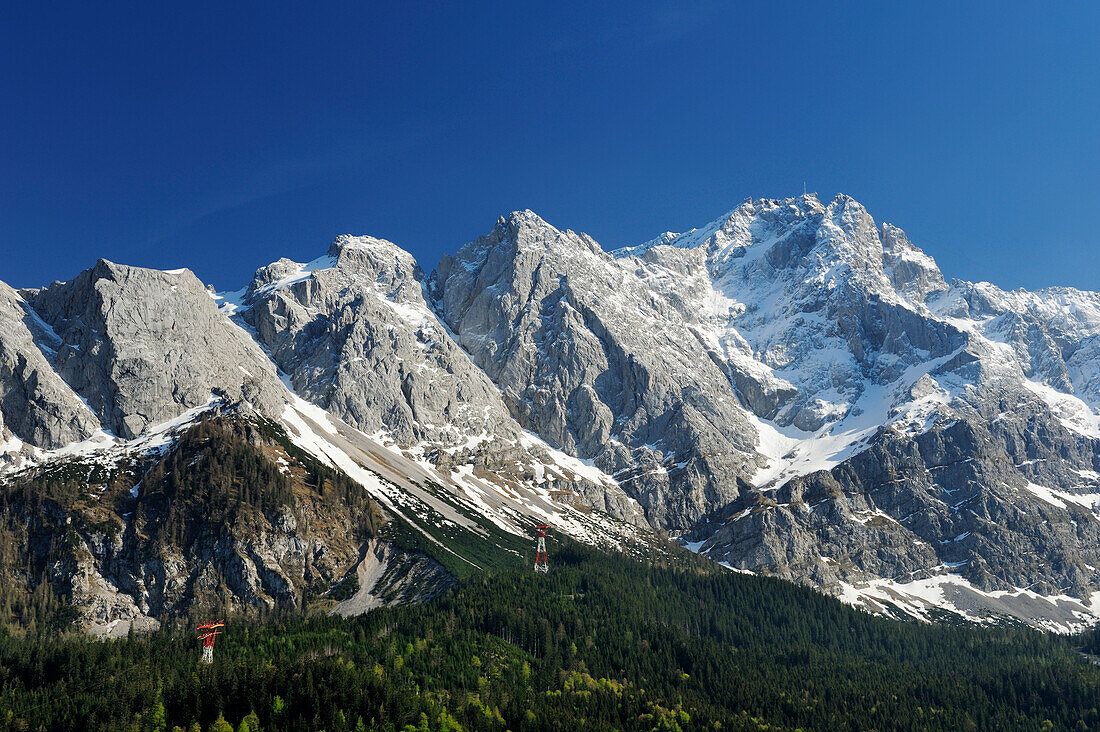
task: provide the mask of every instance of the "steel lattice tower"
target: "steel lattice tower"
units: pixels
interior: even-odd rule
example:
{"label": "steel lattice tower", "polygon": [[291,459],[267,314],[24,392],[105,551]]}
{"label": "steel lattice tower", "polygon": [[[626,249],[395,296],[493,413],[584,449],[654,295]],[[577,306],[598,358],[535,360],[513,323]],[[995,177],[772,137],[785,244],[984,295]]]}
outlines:
{"label": "steel lattice tower", "polygon": [[545,539],[546,531],[551,527],[547,524],[536,525],[535,529],[538,533],[536,557],[533,569],[537,572],[546,573],[549,571],[548,560],[545,543]]}
{"label": "steel lattice tower", "polygon": [[203,642],[203,650],[201,659],[201,663],[206,664],[212,664],[213,660],[213,650],[217,635],[222,632],[224,625],[224,621],[220,621],[213,623],[207,623],[197,626],[197,630],[199,633],[198,639]]}

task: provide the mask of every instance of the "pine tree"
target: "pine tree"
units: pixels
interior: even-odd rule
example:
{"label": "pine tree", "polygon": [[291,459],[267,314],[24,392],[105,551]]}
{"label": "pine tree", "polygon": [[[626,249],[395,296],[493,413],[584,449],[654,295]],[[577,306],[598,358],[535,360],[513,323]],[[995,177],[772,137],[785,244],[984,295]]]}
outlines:
{"label": "pine tree", "polygon": [[234,732],[232,725],[228,722],[226,720],[223,714],[219,712],[219,714],[217,718],[210,728],[210,732]]}

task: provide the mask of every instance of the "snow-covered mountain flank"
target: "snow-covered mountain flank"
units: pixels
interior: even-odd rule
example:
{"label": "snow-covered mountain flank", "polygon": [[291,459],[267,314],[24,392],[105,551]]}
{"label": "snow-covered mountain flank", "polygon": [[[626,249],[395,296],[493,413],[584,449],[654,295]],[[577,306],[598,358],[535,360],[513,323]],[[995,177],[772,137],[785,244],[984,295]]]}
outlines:
{"label": "snow-covered mountain flank", "polygon": [[[571,536],[632,551],[657,544],[652,531],[666,530],[694,550],[730,567],[805,582],[875,611],[926,617],[943,610],[974,619],[1011,616],[1045,627],[1069,629],[1100,615],[1100,294],[1065,289],[1006,292],[986,283],[947,282],[933,261],[891,224],[878,224],[860,204],[842,194],[826,204],[807,194],[795,199],[750,201],[701,228],[608,253],[587,235],[557,229],[529,211],[512,213],[426,274],[408,253],[384,239],[342,236],[310,264],[274,261],[238,292],[213,295],[189,271],[159,272],[101,262],[71,282],[23,292],[0,285],[0,443],[9,491],[59,464],[88,461],[140,477],[212,411],[284,431],[288,443],[249,437],[274,460],[337,471],[362,485],[382,518],[402,527],[403,542],[376,530],[359,553],[329,543],[325,580],[335,587],[361,576],[351,609],[411,596],[394,578],[403,564],[416,563],[419,587],[439,588],[443,576],[521,554],[531,520],[549,520]],[[135,549],[145,485],[121,485],[112,509],[118,536],[83,530],[81,561],[41,563],[41,575],[87,605],[93,626],[170,611],[162,598],[167,557]],[[239,538],[244,565],[175,544],[176,578],[207,573],[230,578],[218,598],[232,604],[300,602],[313,574],[252,536]],[[292,531],[276,512],[257,522],[259,535],[321,541]],[[453,554],[458,565],[431,566],[416,545]],[[30,552],[36,540],[7,517],[12,540]],[[303,488],[294,494],[298,515],[321,500]],[[97,576],[94,592],[72,578],[77,571]]]}

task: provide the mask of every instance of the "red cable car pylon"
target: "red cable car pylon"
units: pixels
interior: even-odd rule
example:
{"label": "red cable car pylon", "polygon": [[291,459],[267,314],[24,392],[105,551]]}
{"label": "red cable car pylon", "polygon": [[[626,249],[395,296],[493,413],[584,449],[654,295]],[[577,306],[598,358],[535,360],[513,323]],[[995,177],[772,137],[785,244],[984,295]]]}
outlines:
{"label": "red cable car pylon", "polygon": [[534,527],[538,533],[537,548],[534,566],[535,572],[546,573],[549,571],[548,558],[546,550],[545,541],[546,531],[551,527],[547,524],[541,524]]}
{"label": "red cable car pylon", "polygon": [[224,621],[217,621],[219,622],[207,623],[196,626],[199,633],[198,639],[203,642],[203,650],[201,659],[201,663],[206,664],[212,664],[213,658],[213,648],[218,634],[223,632],[224,625]]}

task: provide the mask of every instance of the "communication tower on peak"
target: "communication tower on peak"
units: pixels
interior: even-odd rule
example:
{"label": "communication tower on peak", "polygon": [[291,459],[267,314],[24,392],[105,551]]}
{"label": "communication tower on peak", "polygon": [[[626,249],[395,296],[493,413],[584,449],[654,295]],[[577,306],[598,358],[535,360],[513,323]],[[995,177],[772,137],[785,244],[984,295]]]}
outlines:
{"label": "communication tower on peak", "polygon": [[536,556],[534,566],[535,572],[546,573],[549,571],[548,558],[546,550],[545,541],[546,532],[550,527],[547,523],[535,526],[538,535]]}
{"label": "communication tower on peak", "polygon": [[202,641],[203,645],[203,650],[200,662],[208,665],[213,663],[213,650],[217,635],[223,632],[224,625],[224,621],[217,621],[219,622],[205,623],[196,627],[199,634],[198,639]]}

